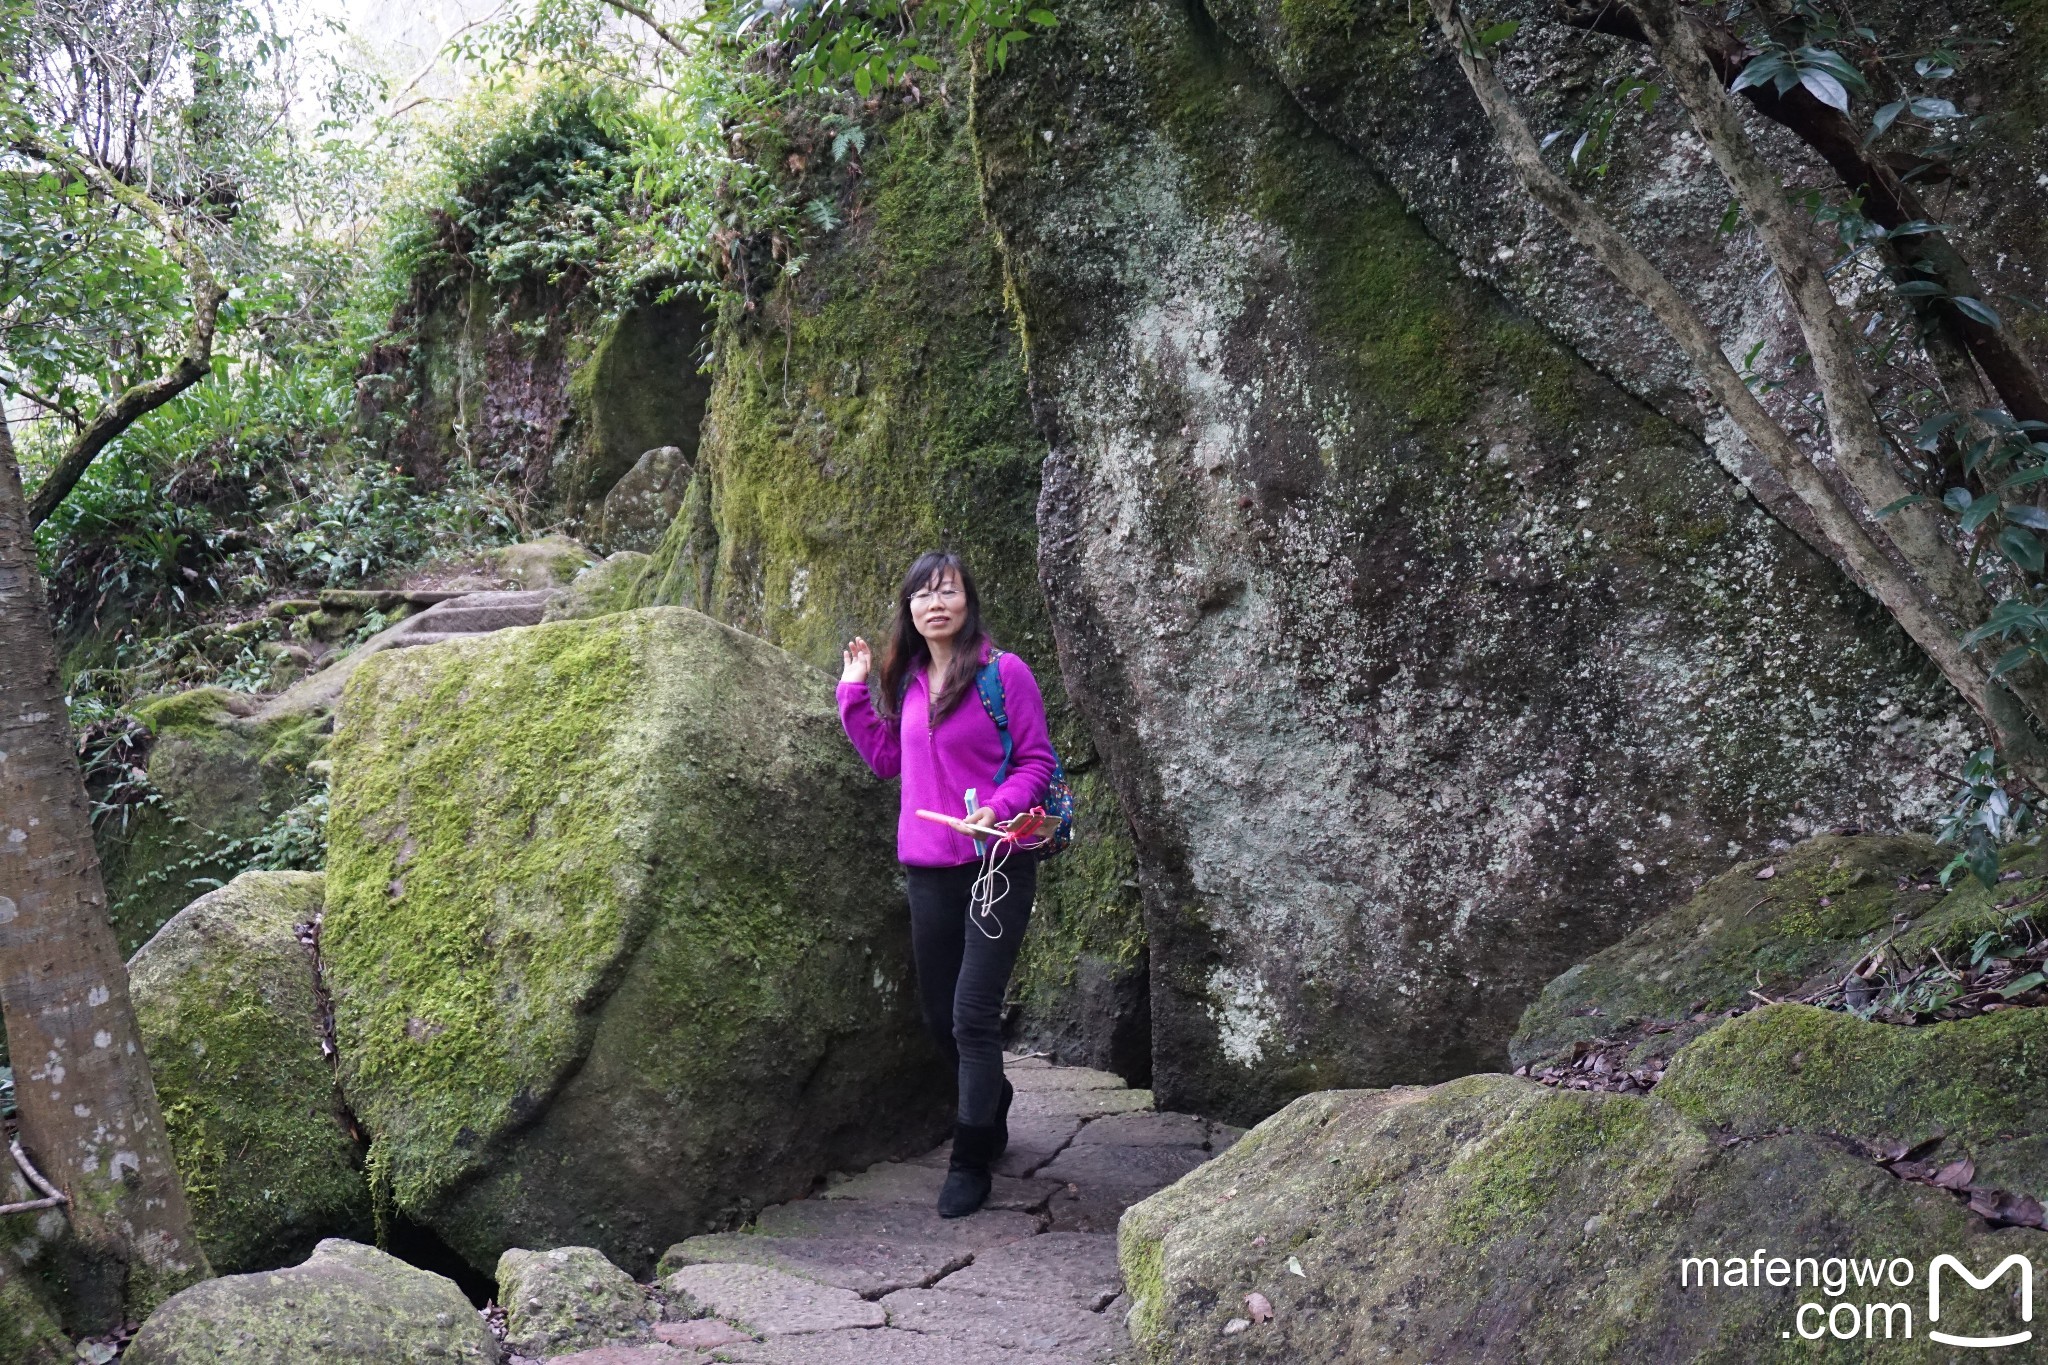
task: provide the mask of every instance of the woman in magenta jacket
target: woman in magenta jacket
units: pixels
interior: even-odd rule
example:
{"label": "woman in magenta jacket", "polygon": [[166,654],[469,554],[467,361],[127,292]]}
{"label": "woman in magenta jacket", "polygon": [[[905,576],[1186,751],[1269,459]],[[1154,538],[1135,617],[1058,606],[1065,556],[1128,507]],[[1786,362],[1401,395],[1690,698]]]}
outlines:
{"label": "woman in magenta jacket", "polygon": [[903,580],[879,679],[872,679],[872,649],[859,637],[846,646],[837,698],[843,725],[857,751],[880,778],[902,777],[896,848],[906,876],[919,995],[926,1026],[958,1073],[958,1108],[950,1168],[937,1205],[944,1217],[965,1216],[980,1207],[991,1191],[990,1165],[1006,1146],[1011,1087],[1003,1075],[1000,1022],[1007,985],[1031,912],[1037,877],[1034,857],[1012,850],[1000,870],[1007,884],[985,909],[969,905],[980,862],[973,837],[915,815],[922,808],[991,828],[1043,803],[1055,765],[1040,691],[1029,668],[1012,653],[997,659],[1012,743],[1011,765],[997,783],[1004,756],[1001,735],[977,694],[976,675],[995,652],[982,626],[975,584],[957,555],[935,551],[918,558]]}

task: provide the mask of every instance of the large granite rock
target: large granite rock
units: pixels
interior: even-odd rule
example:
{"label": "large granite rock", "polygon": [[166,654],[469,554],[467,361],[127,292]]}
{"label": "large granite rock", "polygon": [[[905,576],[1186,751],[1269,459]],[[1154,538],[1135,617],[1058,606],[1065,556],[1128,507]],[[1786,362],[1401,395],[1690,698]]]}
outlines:
{"label": "large granite rock", "polygon": [[669,1243],[801,1192],[828,1169],[855,1169],[929,1142],[945,1121],[949,1082],[916,1021],[889,800],[879,798],[839,728],[829,678],[770,645],[683,608],[655,608],[392,653],[372,659],[349,684],[333,749],[335,780],[323,954],[335,1004],[344,1089],[374,1140],[369,1169],[396,1204],[481,1269],[511,1246],[591,1245],[628,1270],[644,1270]]}
{"label": "large granite rock", "polygon": [[[1983,1275],[2011,1254],[2048,1258],[2048,1232],[1990,1225],[1947,1188],[1900,1176],[1877,1160],[1938,1136],[1935,1163],[1974,1162],[1969,1184],[2048,1193],[2048,1153],[2035,1138],[2048,1114],[2039,1068],[2048,1062],[2048,1010],[2020,1010],[1920,1030],[1781,1004],[1728,1023],[1679,1053],[1664,1084],[1647,1097],[1555,1090],[1501,1075],[1477,1075],[1430,1088],[1324,1092],[1298,1099],[1219,1157],[1126,1214],[1119,1241],[1139,1355],[1149,1362],[1277,1362],[1402,1359],[1578,1362],[1597,1359],[1714,1362],[1807,1359],[1817,1333],[1846,1360],[1867,1349],[1901,1361],[1951,1360],[1954,1351],[1927,1340],[1931,1260],[1946,1253]],[[2009,1278],[1994,1293],[1974,1293],[1951,1275],[1943,1285],[1939,1329],[1968,1336],[2020,1331]],[[1832,1257],[1907,1262],[1881,1289],[1858,1288]],[[1713,1285],[1686,1284],[1687,1257],[1712,1259]],[[1879,1348],[1863,1340],[1873,1304],[1877,1337],[1899,1334]]]}
{"label": "large granite rock", "polygon": [[180,1292],[150,1316],[122,1357],[130,1365],[452,1365],[496,1365],[502,1354],[482,1318],[450,1280],[412,1267],[371,1247],[340,1240],[323,1241],[303,1264],[289,1269],[217,1278]]}
{"label": "large granite rock", "polygon": [[1066,675],[1131,816],[1150,923],[1155,1081],[1162,1105],[1255,1118],[1318,1086],[1434,1080],[1499,1063],[1520,1011],[1549,978],[1744,856],[1846,823],[1888,829],[1925,822],[1943,794],[1937,775],[1975,731],[1883,614],[1744,494],[1693,435],[1631,397],[1459,269],[1361,158],[1313,125],[1282,87],[1185,4],[1081,2],[977,90],[976,128],[986,193],[1025,328],[1036,418],[1051,440],[1039,510],[1040,560]]}
{"label": "large granite rock", "polygon": [[364,1145],[337,1090],[312,953],[299,937],[323,909],[321,873],[249,872],[184,908],[135,957],[128,967],[135,1010],[201,1244],[216,1271],[231,1272],[272,1267],[298,1260],[324,1236],[369,1237],[373,1222],[369,1189],[363,1174]]}
{"label": "large granite rock", "polygon": [[[1667,336],[1520,187],[1426,6],[1361,5],[1345,0],[1206,0],[1206,9],[1260,66],[1276,76],[1317,124],[1358,152],[1467,271],[1501,290],[1590,363],[1708,441],[1732,468],[1754,459],[1729,425],[1703,410],[1689,367]],[[1938,6],[1879,0],[1854,16],[1891,53],[1925,53],[1966,34],[1978,37],[1938,91],[1974,117],[1969,138],[1925,137],[1901,124],[1878,148],[1900,166],[1912,166],[1911,149],[1932,145],[1935,164],[1914,179],[1992,298],[2037,297],[2048,256],[2048,123],[2039,75],[2048,34],[2030,7],[2005,0],[1951,0]],[[1750,363],[1789,388],[1775,399],[1790,404],[1811,382],[1792,358],[1804,350],[1755,233],[1720,228],[1731,197],[1678,101],[1622,112],[1599,178],[1584,177],[1589,193],[1712,323],[1744,349],[1762,343]],[[1521,27],[1498,54],[1499,69],[1538,132],[1574,127],[1602,92],[1627,76],[1650,76],[1641,46],[1569,26],[1546,0],[1509,0],[1486,10],[1487,23],[1520,19]],[[1834,173],[1782,129],[1753,114],[1745,116],[1758,145],[1798,184],[1833,185]],[[2048,364],[2048,336],[2022,323],[2018,335]],[[1881,86],[1856,102],[1862,125],[1890,94]],[[1886,377],[1895,382],[1911,373],[1900,365]],[[1974,406],[1974,391],[1951,401]]]}

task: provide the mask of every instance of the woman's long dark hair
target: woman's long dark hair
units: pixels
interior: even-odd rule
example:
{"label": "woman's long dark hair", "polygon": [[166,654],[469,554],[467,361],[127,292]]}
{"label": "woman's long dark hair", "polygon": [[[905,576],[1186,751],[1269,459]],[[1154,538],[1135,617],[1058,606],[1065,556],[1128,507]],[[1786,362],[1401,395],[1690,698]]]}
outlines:
{"label": "woman's long dark hair", "polygon": [[944,716],[972,688],[981,663],[981,648],[985,637],[975,582],[958,555],[949,551],[930,551],[917,559],[903,578],[881,668],[881,684],[874,699],[878,712],[891,721],[897,720],[908,684],[915,671],[930,667],[930,648],[913,623],[910,600],[915,592],[938,585],[948,569],[957,574],[966,602],[961,628],[954,638],[955,652],[929,713],[933,723]]}

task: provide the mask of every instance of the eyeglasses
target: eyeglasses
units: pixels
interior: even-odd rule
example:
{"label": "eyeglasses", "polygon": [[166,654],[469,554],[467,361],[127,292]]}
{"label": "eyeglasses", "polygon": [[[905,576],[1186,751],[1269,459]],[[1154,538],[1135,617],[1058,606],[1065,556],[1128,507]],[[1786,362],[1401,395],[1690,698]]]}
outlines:
{"label": "eyeglasses", "polygon": [[909,599],[912,607],[927,607],[938,601],[954,601],[964,597],[963,589],[953,584],[947,584],[935,589],[922,589],[912,594]]}

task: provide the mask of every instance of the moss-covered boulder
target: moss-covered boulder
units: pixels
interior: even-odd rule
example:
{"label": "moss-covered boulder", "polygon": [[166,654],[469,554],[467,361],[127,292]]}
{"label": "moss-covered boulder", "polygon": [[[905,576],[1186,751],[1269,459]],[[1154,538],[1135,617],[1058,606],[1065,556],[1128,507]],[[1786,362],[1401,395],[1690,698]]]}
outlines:
{"label": "moss-covered boulder", "polygon": [[[1038,505],[1039,567],[1069,684],[1132,819],[1148,912],[1156,1088],[1164,1106],[1259,1118],[1308,1089],[1430,1081],[1500,1064],[1521,1012],[1546,982],[1746,856],[1851,823],[1878,830],[1921,826],[1946,796],[1938,776],[1976,732],[1953,696],[1873,603],[1747,496],[1694,433],[1640,402],[1464,271],[1357,152],[1324,130],[1198,7],[1169,0],[1078,0],[974,94],[978,166],[1024,330],[1035,417],[1051,439]],[[1280,9],[1391,27],[1403,7],[1287,0]],[[1455,187],[1459,172],[1443,160],[1417,173]],[[1332,59],[1355,54],[1332,22]]]}
{"label": "moss-covered boulder", "polygon": [[290,1264],[326,1236],[369,1237],[372,1218],[362,1142],[336,1088],[313,952],[301,939],[322,910],[322,877],[319,873],[248,872],[183,909],[135,957],[128,968],[138,1021],[201,1244],[215,1270],[233,1272]]}
{"label": "moss-covered boulder", "polygon": [[392,653],[372,659],[348,685],[337,737],[323,957],[335,1002],[344,1090],[373,1137],[371,1176],[385,1196],[486,1272],[510,1246],[589,1245],[636,1271],[674,1241],[799,1194],[828,1169],[856,1169],[932,1139],[945,1120],[947,1078],[916,1022],[890,800],[881,799],[839,730],[831,678],[766,643],[684,608],[655,608]]}
{"label": "moss-covered boulder", "polygon": [[1554,979],[1525,1013],[1508,1050],[1513,1064],[1535,1068],[1560,1065],[1592,1043],[1628,1067],[1672,1051],[1721,1023],[1726,1016],[1782,997],[1844,1003],[1843,985],[1854,987],[1859,1008],[1919,966],[1968,965],[1973,946],[1985,933],[2031,943],[2048,883],[2038,860],[2025,860],[1992,888],[1963,875],[1944,888],[1937,873],[1954,855],[1922,837],[1826,836],[1765,857],[1746,860],[1702,887],[1698,894]]}
{"label": "moss-covered boulder", "polygon": [[128,1346],[124,1359],[130,1365],[329,1365],[340,1360],[370,1365],[496,1365],[502,1354],[488,1327],[452,1281],[409,1265],[372,1247],[339,1240],[322,1241],[305,1263],[289,1269],[216,1278],[181,1292],[152,1314]]}
{"label": "moss-covered boulder", "polygon": [[[32,1288],[9,1249],[0,1248],[0,1365],[61,1365],[74,1359],[70,1342],[61,1332],[51,1311]],[[0,1197],[4,1197],[8,1186],[0,1182]]]}
{"label": "moss-covered boulder", "polygon": [[506,1251],[496,1267],[497,1301],[506,1309],[506,1346],[524,1357],[543,1358],[596,1348],[611,1342],[646,1341],[661,1313],[642,1286],[591,1247],[569,1247],[537,1252],[517,1248]]}
{"label": "moss-covered boulder", "polygon": [[[1573,1092],[1497,1075],[1478,1075],[1426,1089],[1321,1092],[1296,1101],[1216,1159],[1125,1215],[1119,1241],[1139,1353],[1153,1363],[1491,1359],[1505,1342],[1526,1362],[1864,1360],[1869,1328],[1890,1360],[1950,1360],[1952,1352],[1927,1340],[1930,1261],[1947,1253],[1982,1275],[2013,1253],[2048,1261],[2048,1233],[1991,1226],[1951,1191],[1897,1176],[1878,1160],[1934,1130],[1948,1133],[1938,1153],[1985,1163],[2018,1134],[2041,1131],[2048,1011],[2028,1010],[1914,1031],[1793,1006],[1774,1006],[1723,1026],[1680,1053],[1665,1084],[1647,1096]],[[1940,1330],[1967,1335],[2020,1331],[2009,1282],[1984,1295],[1951,1278],[1942,1287]],[[1847,1261],[1876,1264],[1884,1284],[1858,1289]],[[2048,1179],[2048,1164],[2011,1163],[2005,1176]]]}
{"label": "moss-covered boulder", "polygon": [[1768,857],[1747,860],[1704,885],[1696,895],[1553,979],[1524,1014],[1508,1051],[1516,1066],[1558,1061],[1582,1040],[1625,1040],[1671,1050],[1720,1021],[1724,1010],[1755,1004],[1753,990],[1773,999],[1833,970],[1837,977],[1858,959],[1945,902],[1934,873],[1948,857],[1925,838],[1825,836]]}
{"label": "moss-covered boulder", "polygon": [[145,768],[154,800],[110,813],[96,824],[95,833],[112,916],[123,952],[132,954],[193,898],[249,866],[266,831],[277,831],[301,804],[317,796],[324,784],[315,765],[327,743],[325,714],[270,718],[259,717],[260,698],[212,686],[152,699],[134,707],[134,716],[153,736]]}

